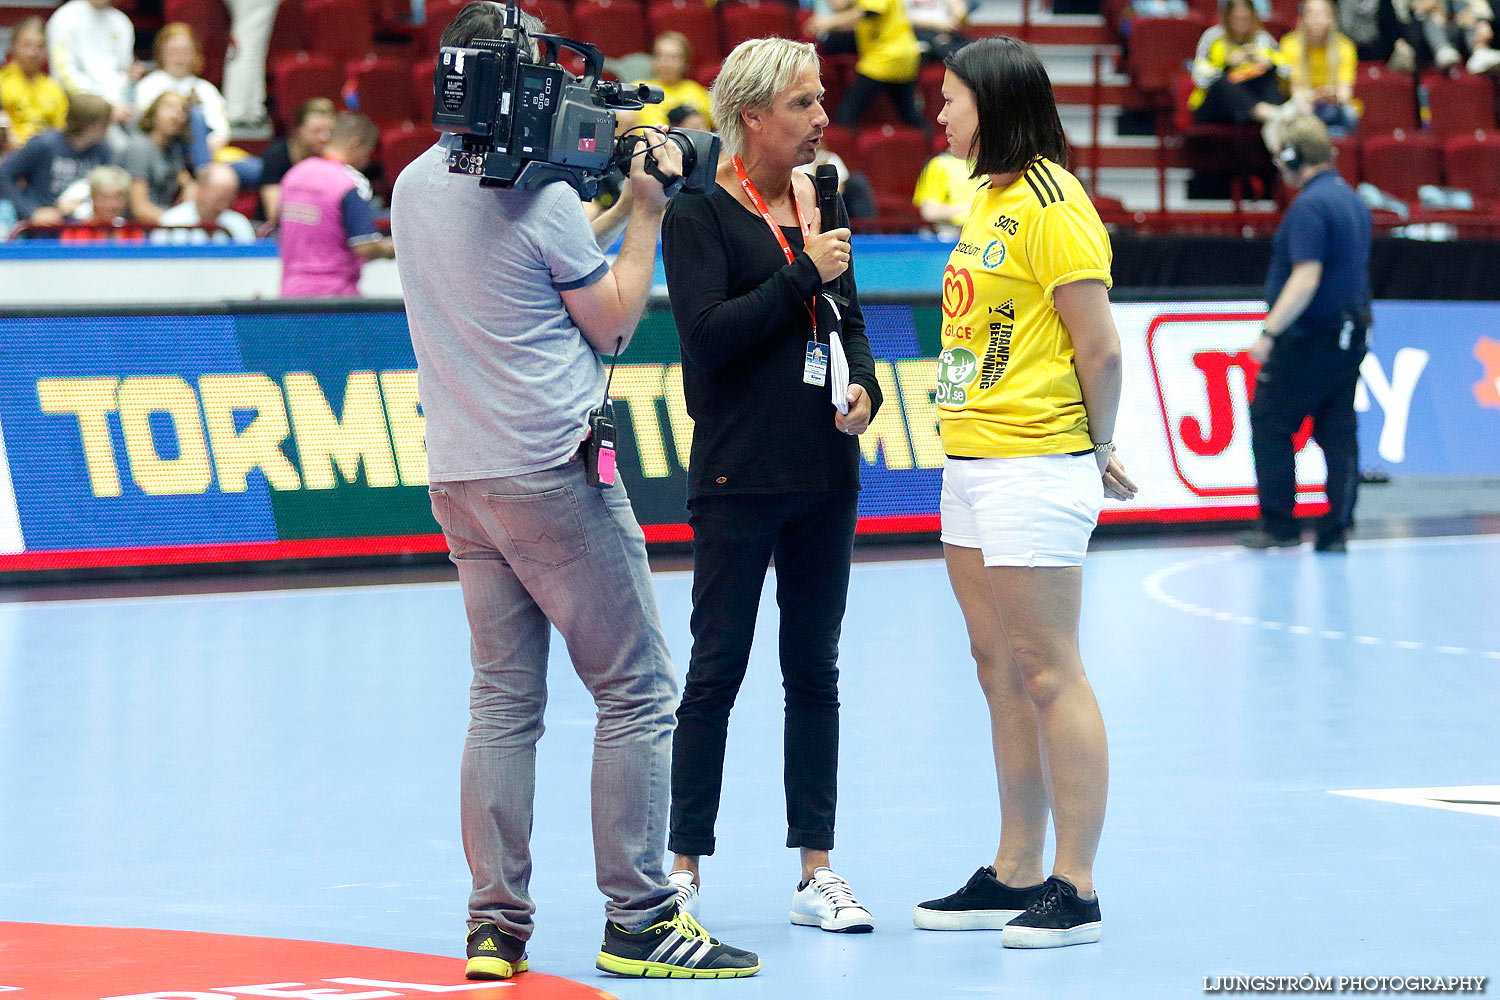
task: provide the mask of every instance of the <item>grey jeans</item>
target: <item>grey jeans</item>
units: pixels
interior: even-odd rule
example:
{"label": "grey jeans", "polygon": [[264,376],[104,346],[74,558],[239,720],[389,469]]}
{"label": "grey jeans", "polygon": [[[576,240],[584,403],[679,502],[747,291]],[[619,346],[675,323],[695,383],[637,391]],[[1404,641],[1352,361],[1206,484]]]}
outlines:
{"label": "grey jeans", "polygon": [[510,478],[437,483],[428,490],[459,575],[470,631],[474,675],[470,693],[471,718],[461,766],[461,820],[464,847],[473,878],[470,924],[489,921],[524,940],[531,936],[534,907],[528,891],[537,741],[543,731],[550,624],[562,634],[577,673],[598,707],[592,774],[592,821],[597,885],[607,897],[606,918],[633,932],[660,921],[673,899],[662,869],[677,686],[652,589],[643,536],[622,484],[601,491],[586,485],[580,460],[558,468]]}

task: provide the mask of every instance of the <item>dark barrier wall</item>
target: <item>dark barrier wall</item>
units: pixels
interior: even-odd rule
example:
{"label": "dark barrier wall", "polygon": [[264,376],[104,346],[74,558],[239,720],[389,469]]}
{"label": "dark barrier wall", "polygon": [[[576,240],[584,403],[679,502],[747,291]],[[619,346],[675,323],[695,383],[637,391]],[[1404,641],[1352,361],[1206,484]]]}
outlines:
{"label": "dark barrier wall", "polygon": [[[444,548],[428,509],[425,446],[412,349],[398,302],[312,309],[284,306],[0,316],[0,571],[439,552]],[[1116,304],[1127,378],[1116,438],[1142,493],[1133,504],[1107,506],[1105,522],[1244,518],[1255,514],[1247,414],[1255,368],[1244,351],[1260,329],[1261,303],[1243,301]],[[1375,349],[1363,367],[1361,445],[1367,457],[1395,474],[1500,476],[1500,303],[1377,303]],[[872,296],[865,309],[886,405],[861,441],[864,458],[861,533],[934,532],[943,455],[933,405],[941,311],[937,299],[894,301]],[[667,309],[652,307],[615,375],[613,392],[621,420],[621,468],[649,540],[685,541],[684,486],[692,429],[683,400],[676,335]],[[1321,454],[1310,444],[1298,456],[1303,499],[1316,506],[1323,474]]]}
{"label": "dark barrier wall", "polygon": [[[1164,295],[1181,295],[1184,288],[1260,288],[1270,261],[1270,241],[1201,237],[1137,237],[1115,233],[1111,239],[1115,255],[1112,270],[1116,290],[1133,289],[1169,290]],[[1435,300],[1492,301],[1500,299],[1500,241],[1431,242],[1384,238],[1373,242],[1370,271],[1373,293],[1376,300]]]}

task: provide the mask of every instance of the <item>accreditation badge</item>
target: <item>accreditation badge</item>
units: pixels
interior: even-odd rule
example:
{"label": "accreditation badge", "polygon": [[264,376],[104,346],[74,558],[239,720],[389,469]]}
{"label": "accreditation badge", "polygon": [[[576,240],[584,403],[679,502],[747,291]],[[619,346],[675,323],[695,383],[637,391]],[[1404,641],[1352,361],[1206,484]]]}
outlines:
{"label": "accreditation badge", "polygon": [[827,384],[828,349],[817,340],[808,342],[804,362],[803,380],[805,384],[821,387]]}

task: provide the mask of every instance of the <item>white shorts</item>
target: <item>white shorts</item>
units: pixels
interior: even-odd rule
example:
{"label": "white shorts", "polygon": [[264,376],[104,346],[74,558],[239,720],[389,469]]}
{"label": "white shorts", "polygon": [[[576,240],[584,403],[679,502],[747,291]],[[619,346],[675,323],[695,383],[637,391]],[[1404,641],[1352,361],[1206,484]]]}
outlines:
{"label": "white shorts", "polygon": [[1103,501],[1103,486],[1095,458],[1091,454],[945,460],[940,504],[942,541],[955,546],[981,549],[985,566],[1059,567],[1081,565]]}

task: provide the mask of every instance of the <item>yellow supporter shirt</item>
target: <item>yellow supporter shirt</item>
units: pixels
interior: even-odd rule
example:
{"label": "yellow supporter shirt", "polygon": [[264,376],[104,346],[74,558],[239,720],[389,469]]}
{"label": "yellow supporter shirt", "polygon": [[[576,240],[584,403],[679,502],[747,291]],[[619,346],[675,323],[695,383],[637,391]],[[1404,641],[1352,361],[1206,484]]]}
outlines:
{"label": "yellow supporter shirt", "polygon": [[1092,447],[1070,334],[1053,306],[1053,292],[1060,285],[1094,277],[1109,285],[1112,253],[1107,232],[1081,185],[1070,173],[1051,161],[1040,159],[1002,191],[986,187],[978,195],[944,274],[942,343],[936,396],[942,440],[946,454],[964,457],[1011,457],[1080,452]]}
{"label": "yellow supporter shirt", "polygon": [[1358,59],[1356,46],[1348,37],[1338,34],[1336,46],[1337,74],[1331,76],[1328,62],[1329,48],[1325,46],[1304,49],[1301,33],[1294,31],[1283,37],[1280,44],[1280,55],[1288,70],[1292,87],[1318,88],[1343,84],[1352,86],[1355,81]]}
{"label": "yellow supporter shirt", "polygon": [[10,120],[10,131],[14,145],[22,145],[39,132],[55,129],[61,129],[65,126],[68,103],[64,89],[45,73],[28,78],[17,63],[12,62],[0,69],[0,105]]}
{"label": "yellow supporter shirt", "polygon": [[858,0],[863,15],[854,30],[858,55],[856,70],[859,74],[878,81],[890,83],[907,83],[917,78],[920,50],[915,35],[906,16],[904,0]]}
{"label": "yellow supporter shirt", "polygon": [[685,78],[678,83],[669,85],[657,80],[648,80],[643,82],[663,89],[664,99],[660,104],[647,104],[641,109],[639,124],[644,126],[667,127],[667,115],[672,109],[682,105],[689,105],[697,109],[709,124],[709,129],[714,128],[710,112],[710,94],[702,85],[691,79]]}
{"label": "yellow supporter shirt", "polygon": [[961,227],[968,218],[970,209],[976,195],[985,182],[984,178],[975,179],[970,176],[971,168],[969,163],[949,153],[941,153],[927,163],[918,179],[912,203],[919,208],[925,203],[934,202],[950,207],[954,210],[948,220]]}

